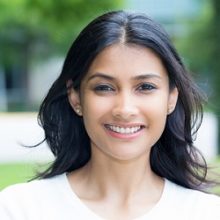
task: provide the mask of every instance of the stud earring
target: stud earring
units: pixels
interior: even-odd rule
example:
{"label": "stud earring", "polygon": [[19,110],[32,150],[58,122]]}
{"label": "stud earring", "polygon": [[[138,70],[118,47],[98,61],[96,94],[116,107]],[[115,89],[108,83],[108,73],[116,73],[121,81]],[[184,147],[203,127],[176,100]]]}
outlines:
{"label": "stud earring", "polygon": [[74,110],[78,113],[77,114],[81,115],[82,114],[81,111],[80,107],[78,107]]}
{"label": "stud earring", "polygon": [[168,114],[172,113],[173,109],[172,105],[168,110]]}

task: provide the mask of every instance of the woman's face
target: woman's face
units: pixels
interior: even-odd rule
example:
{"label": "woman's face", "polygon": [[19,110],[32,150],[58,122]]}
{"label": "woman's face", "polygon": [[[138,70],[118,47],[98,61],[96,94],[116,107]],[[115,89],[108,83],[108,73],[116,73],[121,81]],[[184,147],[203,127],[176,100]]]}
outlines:
{"label": "woman's face", "polygon": [[122,160],[128,160],[137,158],[143,156],[149,156],[150,149],[157,141],[160,137],[164,129],[167,116],[175,107],[178,94],[177,89],[170,90],[167,72],[160,59],[152,50],[137,46],[132,46],[120,44],[115,44],[103,50],[94,60],[81,84],[80,94],[74,91],[70,93],[69,98],[71,105],[75,108],[81,108],[85,127],[91,140],[91,146],[93,153],[98,152],[110,158]]}

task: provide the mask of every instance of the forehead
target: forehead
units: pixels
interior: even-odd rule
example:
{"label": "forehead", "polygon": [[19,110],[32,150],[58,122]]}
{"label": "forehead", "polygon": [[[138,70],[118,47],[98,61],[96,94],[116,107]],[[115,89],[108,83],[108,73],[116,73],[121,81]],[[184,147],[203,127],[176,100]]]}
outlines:
{"label": "forehead", "polygon": [[159,56],[151,49],[140,46],[135,45],[115,44],[106,48],[99,53],[93,61],[89,68],[88,72],[86,75],[85,79],[90,77],[94,74],[98,73],[102,73],[110,75],[116,78],[125,78],[134,77],[135,75],[146,74],[157,74],[163,78],[167,78],[168,76],[166,69],[163,64]]}

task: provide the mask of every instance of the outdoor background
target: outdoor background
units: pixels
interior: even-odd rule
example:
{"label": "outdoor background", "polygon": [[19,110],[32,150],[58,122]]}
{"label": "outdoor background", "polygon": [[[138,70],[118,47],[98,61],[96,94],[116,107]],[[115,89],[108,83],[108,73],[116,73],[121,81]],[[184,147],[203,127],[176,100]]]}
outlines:
{"label": "outdoor background", "polygon": [[[66,0],[59,1],[46,0],[0,0],[0,189],[14,183],[26,181],[31,178],[37,170],[45,168],[54,159],[45,143],[36,148],[26,148],[21,145],[34,145],[43,140],[44,134],[37,122],[37,113],[40,104],[52,83],[59,74],[68,49],[79,32],[86,24],[98,15],[114,9],[125,9],[144,12],[162,24],[170,35],[184,62],[192,74],[199,86],[207,95],[208,101],[205,107],[204,123],[199,131],[195,144],[203,153],[210,164],[217,167],[216,171],[219,172],[220,163],[219,159],[220,147],[220,131],[219,127],[220,117],[220,11],[220,1],[214,0],[186,0],[182,1],[170,0]],[[220,193],[220,189],[215,190]]]}

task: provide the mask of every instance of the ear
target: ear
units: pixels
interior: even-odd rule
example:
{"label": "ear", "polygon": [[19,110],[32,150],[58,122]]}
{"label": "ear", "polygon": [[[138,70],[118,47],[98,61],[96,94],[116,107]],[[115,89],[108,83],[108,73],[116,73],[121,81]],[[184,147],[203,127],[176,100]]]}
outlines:
{"label": "ear", "polygon": [[168,105],[167,113],[168,115],[172,113],[174,110],[175,109],[178,98],[178,90],[176,87],[172,89],[169,94]]}
{"label": "ear", "polygon": [[77,115],[82,116],[82,110],[80,102],[80,99],[79,92],[74,89],[72,85],[72,80],[68,80],[66,84],[67,88],[67,93],[69,102],[71,106]]}

